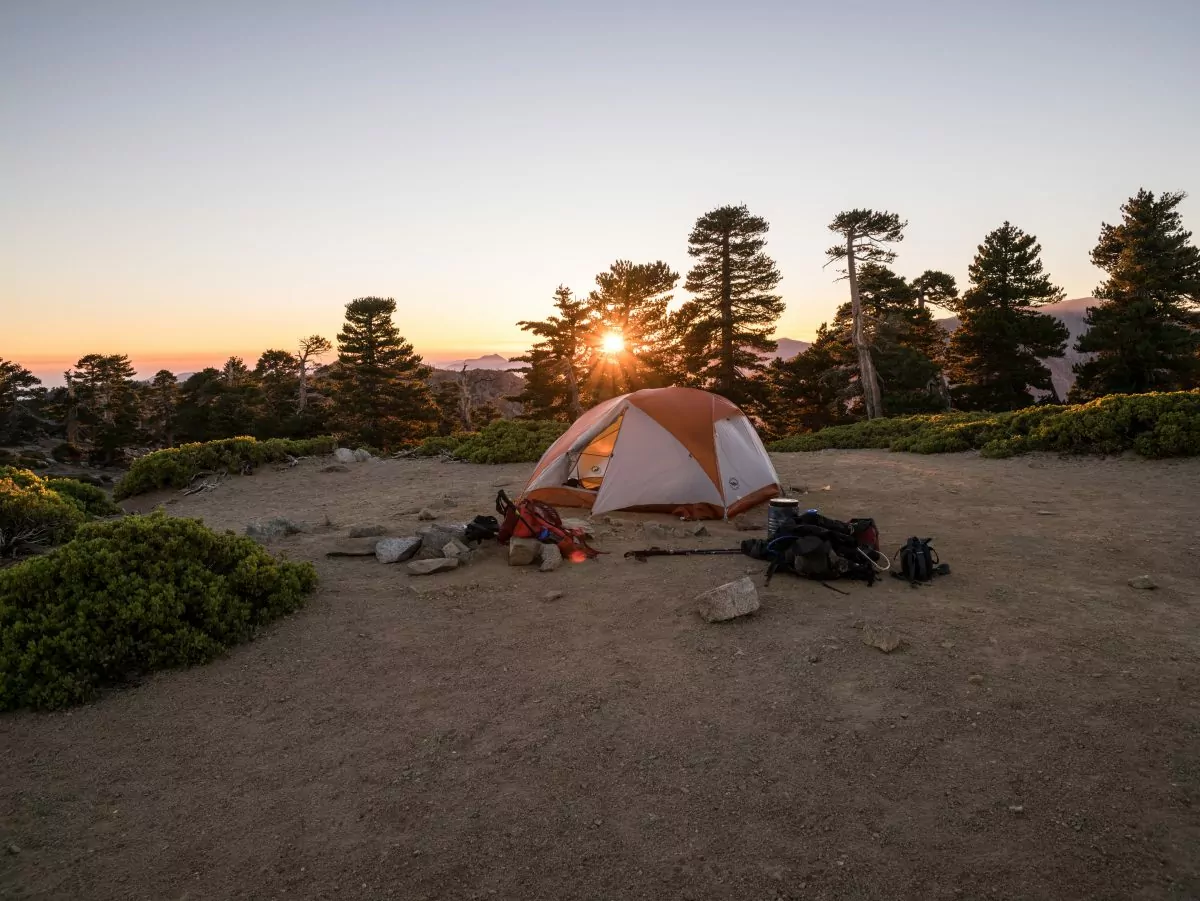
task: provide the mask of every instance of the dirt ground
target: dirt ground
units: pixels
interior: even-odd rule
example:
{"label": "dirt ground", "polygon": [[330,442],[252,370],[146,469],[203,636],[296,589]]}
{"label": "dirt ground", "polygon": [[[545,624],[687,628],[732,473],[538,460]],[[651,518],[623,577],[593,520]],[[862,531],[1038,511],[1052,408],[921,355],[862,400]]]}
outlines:
{"label": "dirt ground", "polygon": [[[489,512],[498,480],[516,490],[530,468],[381,460],[326,474],[314,463],[229,481],[210,494],[141,499],[237,531],[254,519],[280,514],[313,524],[315,531],[275,542],[275,550],[317,563],[322,585],[306,608],[210,666],[159,675],[71,712],[0,717],[0,896],[7,898],[126,899],[1188,899],[1200,897],[1200,583],[1197,574],[1200,462],[905,455],[866,451],[777,456],[784,484],[830,516],[873,515],[889,551],[910,535],[930,536],[954,573],[931,586],[842,584],[849,596],[781,575],[764,591],[757,615],[717,626],[700,621],[691,598],[702,589],[762,568],[741,556],[627,561],[620,552],[643,544],[632,524],[596,541],[613,555],[546,574],[507,566],[497,547],[463,570],[419,579],[370,559],[324,559],[324,545],[352,525],[379,522],[407,535],[419,524],[408,510],[450,498],[443,520]],[[860,642],[863,621],[896,627],[907,646],[889,655]],[[729,546],[748,534],[714,523],[709,536],[678,545]],[[1146,572],[1160,588],[1136,591],[1126,581]]]}

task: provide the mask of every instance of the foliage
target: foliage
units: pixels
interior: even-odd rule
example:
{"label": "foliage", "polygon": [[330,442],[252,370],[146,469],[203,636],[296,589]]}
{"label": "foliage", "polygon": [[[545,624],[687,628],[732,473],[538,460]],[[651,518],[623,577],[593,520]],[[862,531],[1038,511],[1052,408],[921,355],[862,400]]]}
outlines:
{"label": "foliage", "polygon": [[339,348],[338,365],[333,375],[336,393],[336,426],[349,440],[388,449],[407,438],[417,437],[432,430],[437,419],[437,410],[426,382],[432,371],[401,336],[392,320],[397,305],[393,298],[364,297],[347,303],[345,323],[338,336]]}
{"label": "foliage", "polygon": [[144,389],[143,402],[143,414],[145,427],[155,441],[165,446],[171,446],[175,440],[177,410],[180,400],[180,391],[177,377],[170,370],[162,369],[157,372],[148,386]]}
{"label": "foliage", "polygon": [[1200,250],[1191,243],[1191,232],[1185,231],[1177,208],[1187,195],[1168,192],[1157,196],[1143,188],[1122,207],[1122,222],[1117,225],[1103,224],[1098,242],[1092,253],[1092,262],[1109,275],[1094,295],[1103,302],[1087,311],[1088,330],[1078,339],[1077,350],[1096,356],[1076,366],[1077,380],[1071,398],[1082,400],[1114,392],[1170,391],[1200,386]]}
{"label": "foliage", "polygon": [[693,296],[672,317],[672,330],[679,347],[676,377],[679,382],[713,390],[742,405],[761,398],[766,383],[756,377],[766,365],[763,356],[777,349],[770,336],[784,308],[783,300],[773,292],[782,278],[773,259],[764,252],[769,224],[743,206],[722,206],[699,217],[688,239],[688,254],[697,261],[688,274],[685,287]]}
{"label": "foliage", "polygon": [[54,460],[61,463],[77,463],[83,459],[83,453],[81,449],[75,445],[68,442],[62,442],[55,446],[51,451],[51,455]]}
{"label": "foliage", "polygon": [[15,443],[34,436],[37,430],[37,424],[31,410],[32,402],[37,395],[37,387],[41,382],[33,373],[18,363],[0,358],[0,443]]}
{"label": "foliage", "polygon": [[187,487],[197,474],[205,472],[223,472],[236,473],[268,463],[285,461],[289,456],[305,456],[331,453],[337,446],[336,438],[328,437],[305,439],[269,439],[261,442],[250,436],[206,442],[198,442],[152,452],[137,459],[115,488],[114,497],[119,500],[158,489]]}
{"label": "foliage", "polygon": [[459,443],[454,450],[455,456],[468,462],[484,464],[494,464],[537,461],[557,438],[566,430],[567,424],[558,421],[494,420],[475,435]]}
{"label": "foliage", "polygon": [[100,488],[72,478],[52,477],[46,481],[50,490],[71,500],[89,517],[102,517],[119,515],[123,512],[112,500],[106,492]]}
{"label": "foliage", "polygon": [[430,436],[424,439],[414,448],[414,455],[420,457],[432,457],[455,452],[464,442],[478,437],[478,432],[459,432],[449,435]]}
{"label": "foliage", "polygon": [[[667,378],[670,319],[668,311],[680,275],[663,262],[635,264],[627,260],[617,260],[605,271],[596,276],[597,287],[589,295],[587,301],[591,316],[591,332],[587,337],[587,391],[589,402],[593,404],[631,391],[665,385]],[[608,334],[620,335],[624,345],[621,351],[604,350],[603,341]]]}
{"label": "foliage", "polygon": [[511,399],[523,404],[525,417],[535,419],[572,421],[583,413],[584,405],[583,386],[588,364],[588,336],[593,333],[595,323],[594,310],[587,300],[576,298],[568,287],[560,285],[554,293],[555,314],[539,321],[519,321],[517,326],[539,338],[524,355],[512,358],[514,362],[523,362],[530,365],[521,371],[526,377],[522,392]]}
{"label": "foliage", "polygon": [[297,413],[303,414],[309,405],[309,384],[310,364],[314,364],[332,350],[332,343],[320,335],[314,334],[301,339],[298,343],[298,351],[296,355],[298,380],[297,403]]}
{"label": "foliage", "polygon": [[300,607],[317,582],[312,564],[278,561],[253,540],[208,529],[197,520],[176,519],[157,513],[83,526],[71,542],[51,553],[0,571],[0,708],[56,708],[89,700],[101,689],[152,671],[207,662],[228,647],[249,638],[265,624]]}
{"label": "foliage", "polygon": [[965,409],[1014,410],[1034,402],[1030,388],[1054,392],[1050,371],[1042,362],[1043,358],[1063,356],[1069,331],[1061,321],[1036,311],[1035,307],[1062,299],[1063,293],[1044,272],[1040,258],[1041,248],[1035,237],[1007,222],[987,235],[968,271],[972,285],[956,304],[961,321],[949,341],[947,375],[952,385],[956,404]]}
{"label": "foliage", "polygon": [[140,438],[140,416],[137,387],[134,381],[135,371],[128,357],[122,354],[89,354],[79,359],[74,368],[65,373],[69,398],[67,440],[72,443],[83,443],[91,449],[91,457],[99,462],[110,463],[120,460],[125,450]]}
{"label": "foliage", "polygon": [[1036,450],[1078,454],[1114,454],[1129,450],[1152,458],[1200,455],[1200,391],[1132,395],[1110,395],[1085,404],[1071,406],[1041,405],[1011,412],[989,413],[954,413],[900,417],[830,427],[817,432],[792,436],[770,444],[772,452],[809,451],[833,448],[880,448],[921,453],[953,452],[978,449],[986,456],[1004,457]]}
{"label": "foliage", "polygon": [[854,209],[837,214],[828,229],[841,236],[842,242],[825,251],[829,261],[845,260],[845,274],[850,288],[850,340],[858,359],[858,377],[866,414],[870,418],[876,418],[883,415],[882,395],[874,359],[871,353],[871,340],[867,333],[866,316],[863,308],[857,268],[861,264],[872,264],[880,267],[895,260],[896,253],[885,245],[902,241],[907,223],[894,213],[864,209]]}
{"label": "foliage", "polygon": [[28,470],[0,467],[0,557],[12,556],[25,545],[51,545],[67,540],[87,518],[82,505],[70,495],[70,489],[63,491],[53,490],[45,480]]}

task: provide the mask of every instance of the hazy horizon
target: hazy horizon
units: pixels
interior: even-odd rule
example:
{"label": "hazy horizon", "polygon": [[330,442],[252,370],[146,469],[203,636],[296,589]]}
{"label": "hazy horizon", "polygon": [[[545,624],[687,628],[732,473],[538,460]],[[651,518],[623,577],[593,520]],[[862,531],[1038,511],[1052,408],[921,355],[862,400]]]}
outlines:
{"label": "hazy horizon", "polygon": [[[614,259],[663,260],[687,275],[686,237],[696,217],[717,205],[743,202],[772,223],[767,249],[779,263],[787,308],[775,334],[806,341],[846,296],[824,259],[832,215],[855,205],[894,210],[910,221],[895,269],[909,278],[928,268],[946,269],[965,284],[967,266],[984,234],[1007,219],[1039,237],[1047,270],[1069,297],[1088,297],[1101,279],[1087,257],[1101,226],[1139,186],[1158,191],[1196,188],[1200,118],[1180,110],[1200,83],[1200,63],[1191,46],[1200,29],[1197,4],[1162,1],[1102,10],[1083,2],[968,10],[952,3],[859,4],[852,10],[762,1],[742,6],[615,4],[603,8],[522,3],[499,9],[474,4],[422,9],[367,3],[336,9],[288,4],[217,10],[173,3],[10,7],[0,13],[3,204],[0,208],[0,355],[55,377],[85,352],[128,353],[143,374],[158,368],[186,371],[275,348],[315,331],[335,339],[345,302],[369,294],[396,297],[400,330],[426,357],[437,360],[520,352],[528,346],[516,320],[545,317],[559,282],[583,293]],[[1192,197],[1180,209],[1194,229],[1200,208]]]}

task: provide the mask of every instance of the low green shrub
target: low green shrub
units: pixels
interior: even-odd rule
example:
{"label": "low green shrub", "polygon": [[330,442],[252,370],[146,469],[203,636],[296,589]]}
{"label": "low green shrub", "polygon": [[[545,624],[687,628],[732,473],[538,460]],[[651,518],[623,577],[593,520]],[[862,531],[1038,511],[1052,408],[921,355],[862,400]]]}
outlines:
{"label": "low green shrub", "polygon": [[182,488],[187,486],[197,474],[204,472],[226,472],[235,473],[267,463],[284,461],[290,456],[303,456],[332,453],[337,445],[335,438],[289,439],[277,438],[259,441],[250,436],[188,444],[153,452],[137,459],[115,488],[114,497],[119,500],[162,488]]}
{"label": "low green shrub", "polygon": [[75,479],[53,477],[47,480],[47,484],[51,491],[62,495],[75,502],[85,514],[91,517],[100,517],[118,515],[123,512],[102,489]]}
{"label": "low green shrub", "polygon": [[229,647],[252,637],[261,626],[300,607],[317,582],[312,564],[279,561],[252,539],[212,531],[197,520],[172,518],[160,512],[82,526],[73,540],[50,553],[0,571],[0,709],[60,707],[89,700],[99,690],[159,669],[197,664],[213,659]]}
{"label": "low green shrub", "polygon": [[1049,451],[1077,454],[1113,454],[1131,450],[1148,457],[1200,456],[1200,391],[1135,395],[1110,395],[1078,406],[1040,405],[1013,412],[995,413],[953,413],[874,420],[827,428],[813,433],[791,436],[769,444],[769,449],[776,452],[809,451],[831,448],[879,448],[920,453],[959,452],[978,448],[983,456],[1002,458],[1032,451]]}
{"label": "low green shrub", "polygon": [[548,448],[567,428],[567,424],[554,421],[520,420],[507,420],[499,419],[491,422],[480,431],[458,444],[453,451],[455,457],[473,463],[494,464],[537,461]]}
{"label": "low green shrub", "polygon": [[64,442],[55,446],[50,453],[53,459],[61,463],[77,463],[82,460],[84,455],[82,450],[75,445],[68,442]]}
{"label": "low green shrub", "polygon": [[413,455],[419,457],[432,457],[456,451],[462,444],[468,440],[478,437],[479,432],[458,432],[448,436],[433,436],[423,439],[412,451]]}
{"label": "low green shrub", "polygon": [[22,547],[58,544],[70,538],[87,517],[80,503],[66,494],[52,490],[47,482],[28,470],[16,470],[5,467],[0,469],[0,557],[14,556]]}

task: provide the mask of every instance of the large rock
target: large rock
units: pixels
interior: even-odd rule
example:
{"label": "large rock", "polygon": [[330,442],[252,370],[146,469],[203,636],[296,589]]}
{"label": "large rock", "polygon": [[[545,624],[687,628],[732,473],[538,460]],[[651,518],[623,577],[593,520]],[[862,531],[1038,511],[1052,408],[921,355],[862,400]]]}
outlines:
{"label": "large rock", "polygon": [[385,564],[408,561],[418,552],[422,543],[420,538],[409,537],[407,538],[384,538],[378,541],[375,547],[375,555],[378,561]]}
{"label": "large rock", "polygon": [[356,462],[355,452],[351,449],[338,447],[334,452],[335,459],[340,463],[352,463]]}
{"label": "large rock", "polygon": [[245,527],[245,534],[249,537],[259,540],[271,540],[304,531],[304,526],[282,516],[270,519],[251,523]]}
{"label": "large rock", "polygon": [[534,538],[514,538],[509,539],[509,556],[508,561],[510,566],[529,565],[539,560],[541,556],[542,544]]}
{"label": "large rock", "polygon": [[697,597],[697,609],[700,616],[708,622],[725,621],[757,611],[760,605],[754,584],[749,577],[744,577],[739,580],[722,585],[703,593]]}
{"label": "large rock", "polygon": [[360,448],[353,451],[354,460],[361,463],[370,461],[372,458],[372,454],[364,448]]}
{"label": "large rock", "polygon": [[459,565],[459,560],[445,557],[414,561],[407,564],[407,570],[412,575],[426,575],[456,569]]}
{"label": "large rock", "polygon": [[563,563],[563,557],[560,549],[555,544],[542,544],[540,554],[541,563],[540,568],[540,572],[550,572],[558,569]]}
{"label": "large rock", "polygon": [[350,538],[371,537],[376,537],[385,535],[387,531],[387,527],[377,524],[371,525],[362,525],[351,527],[348,534]]}
{"label": "large rock", "polygon": [[439,524],[419,528],[416,535],[420,540],[421,544],[418,556],[422,559],[430,559],[444,556],[444,549],[448,543],[456,539],[461,541],[464,533],[457,530],[451,525],[443,525]]}
{"label": "large rock", "polygon": [[455,559],[464,564],[469,562],[472,554],[471,550],[467,545],[457,538],[453,538],[442,547],[442,556],[448,559]]}

